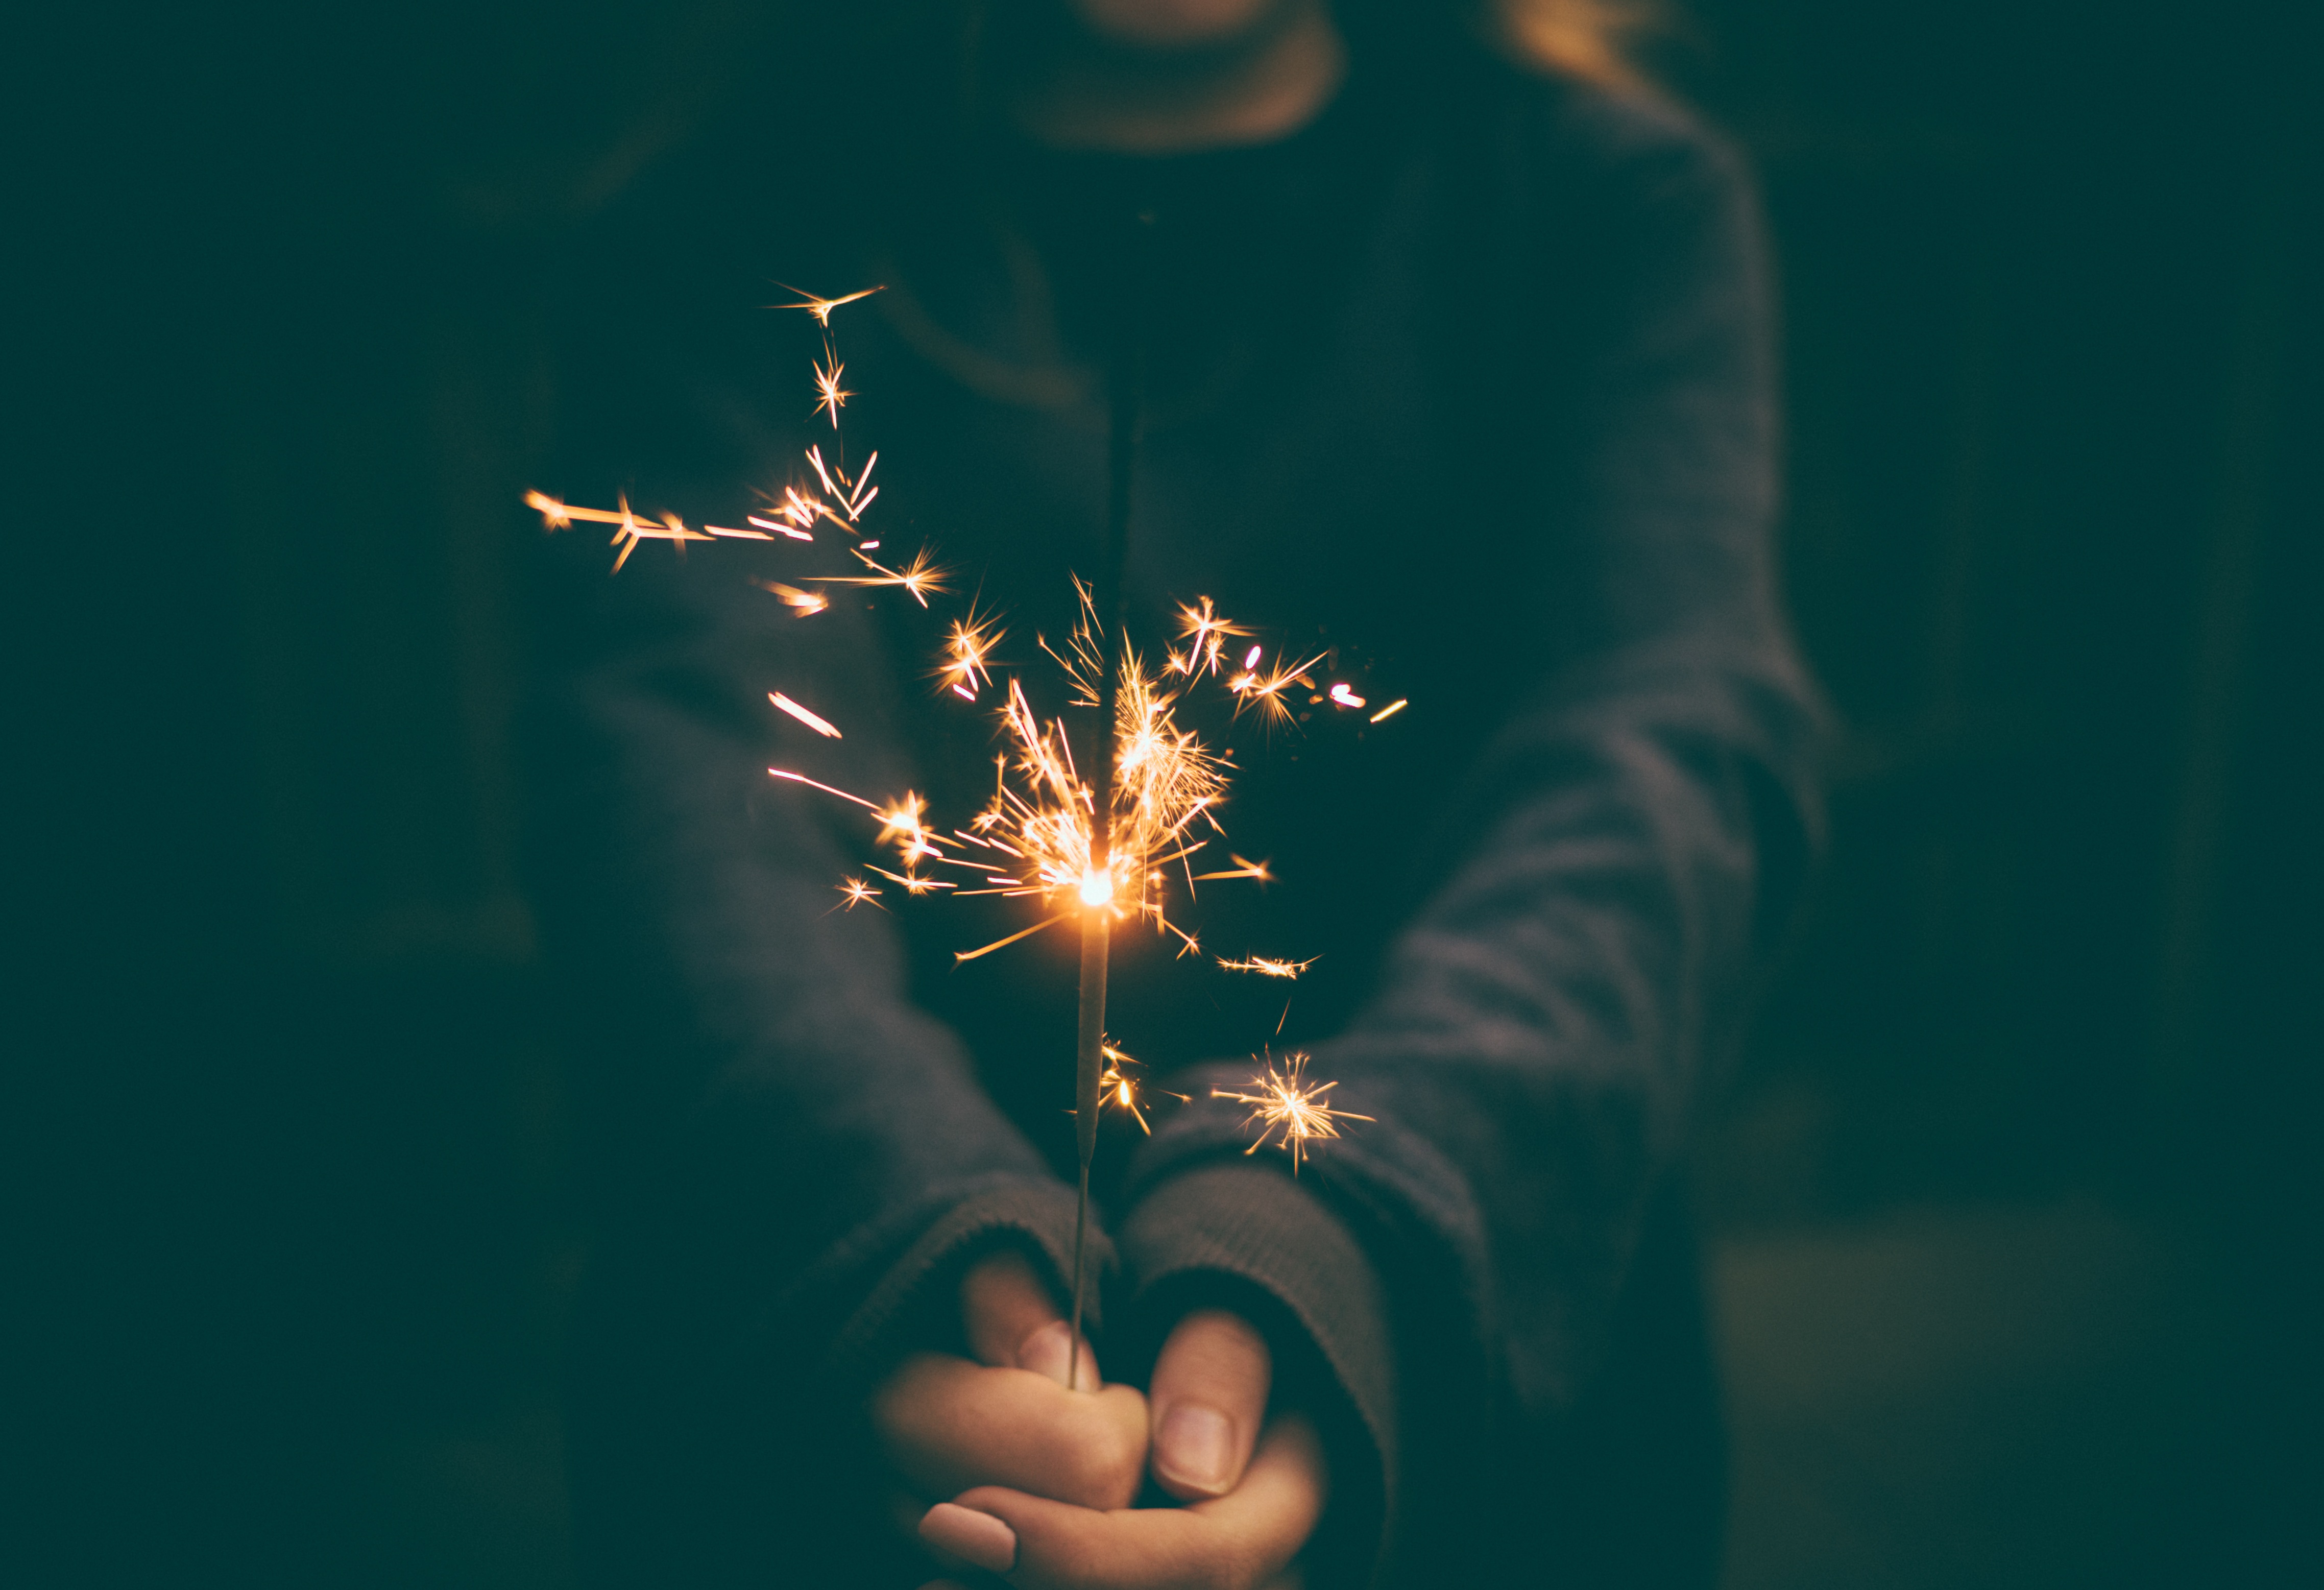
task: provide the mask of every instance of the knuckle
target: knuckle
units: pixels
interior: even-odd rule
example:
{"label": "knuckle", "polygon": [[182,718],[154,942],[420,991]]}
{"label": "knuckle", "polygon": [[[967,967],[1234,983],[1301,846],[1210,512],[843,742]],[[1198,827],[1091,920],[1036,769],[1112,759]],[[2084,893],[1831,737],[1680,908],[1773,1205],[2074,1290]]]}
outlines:
{"label": "knuckle", "polygon": [[1084,1444],[1070,1456],[1065,1480],[1077,1504],[1101,1510],[1112,1510],[1126,1506],[1134,1499],[1141,1475],[1142,1456],[1116,1440],[1108,1439]]}

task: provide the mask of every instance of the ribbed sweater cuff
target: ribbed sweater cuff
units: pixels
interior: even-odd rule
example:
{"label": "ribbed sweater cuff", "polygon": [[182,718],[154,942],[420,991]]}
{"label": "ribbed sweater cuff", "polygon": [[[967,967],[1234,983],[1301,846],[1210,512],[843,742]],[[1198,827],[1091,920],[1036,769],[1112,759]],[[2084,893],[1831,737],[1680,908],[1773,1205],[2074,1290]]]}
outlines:
{"label": "ribbed sweater cuff", "polygon": [[[865,1390],[908,1351],[925,1346],[964,1352],[958,1288],[969,1267],[995,1251],[1013,1246],[1026,1253],[1047,1278],[1063,1308],[1069,1297],[1075,1209],[1074,1193],[1056,1181],[1028,1178],[989,1186],[957,1203],[930,1225],[888,1269],[839,1332],[826,1364],[835,1384],[851,1396]],[[1117,1266],[1112,1245],[1093,1225],[1088,1236],[1085,1327],[1094,1339],[1102,1327],[1103,1282]]]}
{"label": "ribbed sweater cuff", "polygon": [[1298,1408],[1315,1419],[1332,1464],[1332,1498],[1305,1559],[1307,1583],[1320,1590],[1361,1585],[1370,1581],[1388,1539],[1397,1447],[1394,1358],[1381,1287],[1373,1265],[1334,1214],[1288,1174],[1271,1167],[1210,1162],[1194,1166],[1153,1186],[1131,1212],[1120,1238],[1123,1260],[1136,1284],[1130,1312],[1144,1334],[1135,1361],[1149,1362],[1164,1333],[1190,1308],[1216,1306],[1243,1313],[1267,1335],[1276,1360],[1274,1409]]}

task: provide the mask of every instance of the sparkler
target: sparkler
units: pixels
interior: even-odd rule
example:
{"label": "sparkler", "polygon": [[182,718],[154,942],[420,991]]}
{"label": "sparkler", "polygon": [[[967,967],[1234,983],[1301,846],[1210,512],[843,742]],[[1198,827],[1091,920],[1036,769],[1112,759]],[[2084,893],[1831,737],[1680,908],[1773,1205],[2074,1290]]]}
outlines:
{"label": "sparkler", "polygon": [[[1037,636],[1038,649],[1062,668],[1071,705],[1095,709],[1093,741],[1078,763],[1065,719],[1037,715],[1019,677],[1003,678],[994,652],[1006,633],[995,616],[972,609],[949,624],[936,685],[972,703],[1001,683],[994,794],[968,827],[939,830],[916,792],[882,803],[781,767],[768,772],[861,807],[879,822],[878,845],[895,848],[895,866],[864,869],[912,896],[944,893],[1038,899],[1047,909],[1041,921],[956,957],[957,963],[978,959],[1072,920],[1081,927],[1074,1113],[1080,1183],[1074,1243],[1070,1388],[1077,1377],[1091,1169],[1102,1108],[1122,1110],[1149,1132],[1141,1064],[1106,1040],[1104,1021],[1111,935],[1117,923],[1142,922],[1196,955],[1196,935],[1171,917],[1172,877],[1183,880],[1190,902],[1199,883],[1272,881],[1267,864],[1230,852],[1225,865],[1196,873],[1196,856],[1224,834],[1217,819],[1233,763],[1177,720],[1196,685],[1215,680],[1232,698],[1233,716],[1253,714],[1271,729],[1294,718],[1289,692],[1296,684],[1323,702],[1312,675],[1327,653],[1262,666],[1266,647],[1253,642],[1232,667],[1230,642],[1251,639],[1253,631],[1220,615],[1207,596],[1178,610],[1179,644],[1151,671],[1128,641],[1122,596],[1143,350],[1138,337],[1139,287],[1124,294],[1111,366],[1105,550],[1094,585],[1075,580],[1079,615],[1058,649]],[[753,579],[803,619],[829,608],[829,586],[899,588],[924,607],[952,587],[925,547],[891,566],[875,559],[862,521],[876,496],[874,451],[853,476],[816,444],[804,453],[814,482],[788,484],[741,528],[687,524],[673,513],[642,517],[623,499],[612,510],[575,506],[535,490],[524,498],[552,532],[584,522],[613,526],[618,571],[644,540],[668,540],[681,555],[688,543],[728,540],[815,543],[819,529],[838,532],[864,573],[792,575],[795,584]],[[1333,1084],[1308,1085],[1302,1053],[1251,1081],[1258,1093],[1213,1092],[1250,1105],[1261,1128],[1250,1151],[1275,1139],[1291,1153],[1295,1174],[1314,1140],[1338,1135],[1333,1122],[1354,1117],[1321,1101]],[[880,291],[877,287],[832,299],[792,291],[824,331],[815,409],[837,430],[849,392],[830,328],[833,311]],[[1214,958],[1225,969],[1293,980],[1314,962],[1256,956]],[[824,738],[842,739],[842,727],[780,691],[769,692],[772,706]],[[880,904],[883,889],[853,875],[836,885],[838,910]],[[1368,704],[1343,681],[1328,688],[1332,704],[1353,711]],[[1407,705],[1401,699],[1370,716],[1376,724]],[[1133,278],[1143,271],[1143,242],[1132,245]]]}

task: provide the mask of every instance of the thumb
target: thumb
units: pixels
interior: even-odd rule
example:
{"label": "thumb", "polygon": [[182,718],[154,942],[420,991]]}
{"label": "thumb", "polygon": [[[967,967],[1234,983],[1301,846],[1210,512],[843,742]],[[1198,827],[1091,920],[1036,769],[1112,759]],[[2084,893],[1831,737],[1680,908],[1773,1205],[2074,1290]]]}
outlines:
{"label": "thumb", "polygon": [[[1058,1308],[1053,1294],[1026,1253],[1011,1248],[982,1259],[968,1271],[962,1283],[963,1317],[972,1356],[987,1366],[1020,1368],[1045,1375],[1061,1384],[1068,1383],[1073,1350],[1071,1327]],[[1093,1351],[1085,1339],[1080,1344],[1081,1373],[1074,1379],[1081,1389],[1094,1391],[1102,1384]]]}

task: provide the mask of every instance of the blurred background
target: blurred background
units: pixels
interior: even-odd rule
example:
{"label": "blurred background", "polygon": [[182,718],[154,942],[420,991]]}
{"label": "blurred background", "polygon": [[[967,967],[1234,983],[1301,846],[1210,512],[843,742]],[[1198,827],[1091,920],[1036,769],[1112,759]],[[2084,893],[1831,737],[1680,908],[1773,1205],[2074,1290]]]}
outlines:
{"label": "blurred background", "polygon": [[[1830,859],[1702,1159],[1736,1456],[1731,1587],[2288,1584],[2314,1570],[2319,954],[2319,445],[2324,411],[2318,33],[2310,6],[2040,1],[1689,0],[1641,49],[1655,72],[1748,148],[1762,172],[1784,276],[1790,498],[1781,533],[1796,624],[1837,708]],[[553,416],[540,373],[541,271],[563,225],[684,130],[691,87],[877,64],[737,61],[723,51],[724,5],[479,3],[361,14],[113,11],[29,27],[12,103],[12,451],[15,1005],[32,1013],[9,1064],[22,1373],[7,1493],[49,1532],[12,1581],[560,1586],[569,1579],[555,1391],[560,1317],[595,1220],[558,1021],[514,864],[526,803],[509,735],[528,653],[511,581],[521,491]]]}

